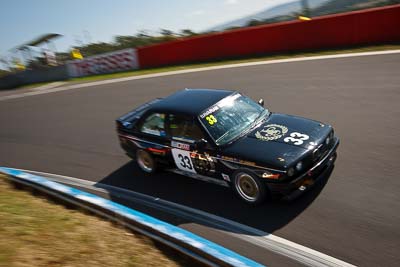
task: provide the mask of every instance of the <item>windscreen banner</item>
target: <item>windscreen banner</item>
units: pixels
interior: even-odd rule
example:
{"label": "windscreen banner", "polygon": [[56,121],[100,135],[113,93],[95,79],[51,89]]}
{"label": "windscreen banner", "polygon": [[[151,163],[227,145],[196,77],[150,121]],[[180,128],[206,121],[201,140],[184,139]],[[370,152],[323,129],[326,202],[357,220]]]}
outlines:
{"label": "windscreen banner", "polygon": [[85,58],[82,60],[77,60],[71,61],[67,63],[69,76],[72,77],[80,77],[98,74],[103,74],[131,70],[136,69],[139,67],[137,54],[136,49],[132,48],[121,50]]}

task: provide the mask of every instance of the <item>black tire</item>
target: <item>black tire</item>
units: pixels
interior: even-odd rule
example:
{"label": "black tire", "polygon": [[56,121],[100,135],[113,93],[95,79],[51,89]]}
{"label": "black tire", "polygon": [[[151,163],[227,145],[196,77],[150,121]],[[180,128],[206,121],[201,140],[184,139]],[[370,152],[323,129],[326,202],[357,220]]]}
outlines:
{"label": "black tire", "polygon": [[232,183],[231,185],[233,189],[239,197],[242,200],[248,204],[255,206],[261,203],[265,200],[267,196],[269,191],[265,184],[262,183],[255,175],[248,171],[242,170],[237,170],[232,176]]}
{"label": "black tire", "polygon": [[156,171],[157,167],[156,162],[153,157],[150,153],[144,150],[140,149],[139,148],[136,152],[136,162],[139,167],[143,172],[148,173],[153,173]]}

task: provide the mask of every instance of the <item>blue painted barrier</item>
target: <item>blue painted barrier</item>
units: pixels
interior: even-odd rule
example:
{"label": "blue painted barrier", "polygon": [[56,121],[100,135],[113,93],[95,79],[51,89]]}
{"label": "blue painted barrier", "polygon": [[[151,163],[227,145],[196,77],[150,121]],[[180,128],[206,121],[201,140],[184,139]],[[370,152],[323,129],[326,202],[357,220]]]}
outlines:
{"label": "blue painted barrier", "polygon": [[251,260],[212,242],[187,231],[137,211],[104,198],[70,187],[48,180],[43,177],[27,173],[10,168],[0,167],[0,172],[27,182],[38,185],[40,186],[73,198],[112,212],[120,217],[126,218],[146,227],[150,228],[163,235],[165,235],[184,243],[211,256],[212,257],[232,266],[250,266],[254,267],[263,265]]}

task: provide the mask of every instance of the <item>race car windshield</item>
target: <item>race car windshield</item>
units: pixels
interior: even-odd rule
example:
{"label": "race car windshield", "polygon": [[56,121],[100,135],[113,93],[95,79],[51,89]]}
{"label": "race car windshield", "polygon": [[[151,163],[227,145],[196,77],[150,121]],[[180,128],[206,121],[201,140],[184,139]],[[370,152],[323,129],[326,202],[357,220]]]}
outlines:
{"label": "race car windshield", "polygon": [[215,141],[217,145],[222,145],[227,143],[239,136],[244,131],[248,129],[258,122],[257,121],[269,114],[269,111],[258,104],[249,98],[238,94],[234,94],[223,99],[214,105],[202,112],[199,117],[201,122]]}

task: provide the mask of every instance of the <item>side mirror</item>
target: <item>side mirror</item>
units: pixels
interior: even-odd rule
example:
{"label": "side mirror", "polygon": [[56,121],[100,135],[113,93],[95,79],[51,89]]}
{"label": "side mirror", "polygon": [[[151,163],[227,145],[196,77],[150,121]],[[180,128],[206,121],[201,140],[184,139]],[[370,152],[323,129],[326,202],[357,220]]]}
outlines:
{"label": "side mirror", "polygon": [[264,101],[261,97],[261,99],[259,99],[258,103],[260,106],[264,106]]}
{"label": "side mirror", "polygon": [[206,147],[207,143],[208,143],[206,139],[202,138],[202,139],[196,141],[195,144],[195,148],[198,149],[202,149]]}

